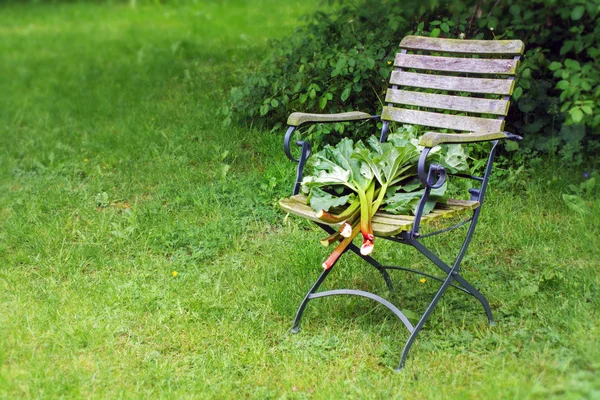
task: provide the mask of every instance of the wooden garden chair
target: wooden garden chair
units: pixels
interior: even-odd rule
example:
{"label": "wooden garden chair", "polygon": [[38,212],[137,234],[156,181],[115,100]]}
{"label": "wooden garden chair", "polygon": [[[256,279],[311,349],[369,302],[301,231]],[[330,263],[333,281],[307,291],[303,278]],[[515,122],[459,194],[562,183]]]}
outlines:
{"label": "wooden garden chair", "polygon": [[[286,155],[298,164],[293,196],[280,201],[280,206],[287,212],[312,220],[329,233],[333,233],[337,227],[324,224],[307,204],[306,196],[298,195],[305,163],[311,152],[311,145],[302,139],[294,143],[301,148],[298,159],[291,154],[290,143],[295,130],[304,124],[377,119],[383,121],[380,142],[386,141],[390,122],[450,130],[455,133],[439,133],[428,131],[420,137],[420,143],[424,148],[418,162],[418,176],[425,188],[415,216],[395,216],[380,211],[373,217],[373,230],[376,235],[398,243],[411,246],[420,252],[443,272],[441,277],[402,267],[383,265],[370,256],[361,255],[358,246],[352,245],[347,248],[377,269],[383,277],[389,290],[394,290],[387,270],[401,270],[423,275],[442,283],[415,326],[394,304],[373,293],[355,289],[317,290],[334,268],[324,270],[310,289],[299,306],[291,331],[296,333],[307,303],[313,299],[338,295],[352,295],[366,297],[383,305],[399,318],[409,332],[397,370],[403,367],[411,346],[436,305],[450,286],[476,298],[483,306],[490,324],[494,324],[491,308],[485,297],[462,276],[460,266],[474,232],[481,210],[497,147],[500,140],[521,140],[519,136],[503,131],[516,71],[525,44],[518,40],[462,40],[407,36],[400,42],[400,52],[396,55],[392,72],[381,116],[372,116],[363,112],[351,112],[329,115],[297,113],[290,114],[284,145]],[[471,143],[489,141],[492,145],[483,176],[457,175],[475,181],[478,187],[469,190],[470,200],[450,200],[445,204],[438,204],[432,213],[423,215],[423,209],[431,190],[440,187],[450,174],[440,165],[428,165],[427,157],[432,147],[442,144]],[[452,230],[467,224],[469,229],[455,260],[448,264],[421,243],[422,239]],[[465,221],[432,233],[421,234],[419,229],[423,224],[459,213],[467,213]]]}

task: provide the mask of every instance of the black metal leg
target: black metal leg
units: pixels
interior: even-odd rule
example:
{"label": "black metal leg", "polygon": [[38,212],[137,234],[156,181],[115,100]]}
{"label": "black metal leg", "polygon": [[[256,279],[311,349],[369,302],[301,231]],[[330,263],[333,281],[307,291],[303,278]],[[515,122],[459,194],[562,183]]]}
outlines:
{"label": "black metal leg", "polygon": [[298,309],[294,321],[293,326],[291,330],[292,333],[297,333],[299,329],[299,324],[303,314],[305,308],[310,299],[311,294],[315,293],[333,268],[333,266],[328,269],[323,271],[315,283],[306,295]]}
{"label": "black metal leg", "polygon": [[[395,306],[388,301],[372,293],[350,289],[341,289],[318,292],[317,291],[335,265],[328,269],[323,271],[304,298],[297,312],[291,332],[296,333],[299,329],[299,324],[307,304],[311,299],[339,295],[351,295],[365,297],[378,302],[392,311],[406,327],[410,334],[404,346],[397,370],[401,370],[404,366],[410,349],[427,320],[446,291],[450,287],[454,287],[474,296],[483,306],[490,323],[494,324],[491,308],[486,298],[465,279],[459,274],[461,261],[468,248],[475,224],[472,223],[460,251],[451,267],[430,250],[418,241],[410,236],[404,236],[396,241],[412,246],[447,274],[445,278],[441,277],[437,278],[442,284],[418,322],[414,327],[402,312]],[[393,288],[390,277],[386,269],[398,269],[411,270],[399,267],[389,267],[383,266],[372,257],[360,255],[360,249],[351,243],[344,252],[350,250],[374,267],[381,273],[389,290],[393,293]],[[325,225],[317,224],[330,234],[334,232],[332,228]],[[476,211],[473,222],[477,221],[478,212]],[[461,286],[456,286],[453,281]]]}
{"label": "black metal leg", "polygon": [[370,256],[365,256],[360,253],[360,249],[356,245],[352,244],[349,247],[350,250],[374,267],[381,273],[385,281],[387,287],[390,293],[394,293],[393,283],[392,285],[391,279],[387,271],[383,267],[380,263]]}
{"label": "black metal leg", "polygon": [[477,290],[460,275],[457,275],[453,278],[461,285],[482,304],[486,313],[489,323],[492,327],[495,323],[489,303],[482,293]]}
{"label": "black metal leg", "polygon": [[[495,323],[489,303],[486,298],[457,272],[457,274],[453,278],[461,285],[482,304],[488,318],[490,325],[495,325]],[[446,272],[448,272],[452,269],[438,257],[423,245],[415,240],[409,240],[408,243],[414,247],[437,266]],[[456,271],[459,271],[460,265],[455,263]],[[462,255],[466,249],[464,246],[461,252]]]}
{"label": "black metal leg", "polygon": [[411,347],[414,341],[433,310],[453,280],[452,271],[447,277],[422,316],[412,332],[411,333],[403,349],[401,359],[399,364],[396,371],[400,371],[403,367]]}

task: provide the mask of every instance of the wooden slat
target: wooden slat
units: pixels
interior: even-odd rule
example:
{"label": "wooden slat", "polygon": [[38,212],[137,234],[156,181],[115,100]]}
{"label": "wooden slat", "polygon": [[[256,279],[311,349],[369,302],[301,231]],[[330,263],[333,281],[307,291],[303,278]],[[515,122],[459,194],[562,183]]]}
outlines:
{"label": "wooden slat", "polygon": [[[413,224],[412,220],[408,220],[380,218],[378,217],[373,219],[373,231],[376,236],[391,236],[411,229]],[[310,220],[316,222],[323,224],[323,222],[316,217],[316,214],[312,208],[306,204],[298,201],[292,198],[289,198],[280,200],[279,204],[284,211],[291,213]],[[334,227],[338,227],[342,224],[326,224]]]}
{"label": "wooden slat", "polygon": [[512,94],[514,84],[514,80],[510,79],[498,79],[474,78],[447,76],[416,73],[401,71],[393,71],[391,76],[390,83],[396,85],[433,89],[461,92],[480,93],[489,94],[508,95]]}
{"label": "wooden slat", "polygon": [[400,43],[400,48],[411,50],[422,50],[434,52],[449,53],[472,54],[478,54],[517,55],[522,55],[524,50],[524,43],[519,40],[466,40],[454,39],[434,38],[415,36],[407,36]]}
{"label": "wooden slat", "polygon": [[388,89],[385,101],[389,103],[403,104],[448,110],[500,115],[507,115],[509,106],[509,101],[505,100],[498,100],[470,97],[437,94],[417,92],[394,89]]}
{"label": "wooden slat", "polygon": [[430,112],[404,109],[392,107],[384,107],[381,117],[384,120],[390,120],[403,123],[464,131],[479,132],[498,132],[503,130],[504,126],[504,120],[462,116]]}
{"label": "wooden slat", "polygon": [[461,207],[469,209],[473,209],[478,208],[480,204],[479,201],[466,200],[454,199],[448,199],[445,204],[446,205],[448,206]]}
{"label": "wooden slat", "polygon": [[514,59],[487,59],[465,58],[447,57],[397,53],[394,64],[397,67],[439,71],[457,72],[466,73],[492,74],[515,75],[519,61]]}
{"label": "wooden slat", "polygon": [[[406,215],[396,215],[383,212],[377,212],[373,218],[373,231],[376,236],[391,236],[396,235],[403,231],[407,231],[412,228],[414,217]],[[421,221],[423,224],[451,217],[459,213],[476,208],[480,202],[461,200],[448,200],[446,204],[438,204],[432,212],[422,217]],[[301,195],[298,195],[280,200],[279,204],[284,211],[306,218],[315,222],[322,223],[316,216],[316,214],[308,204],[306,196]],[[340,224],[329,224],[330,226],[339,227]]]}

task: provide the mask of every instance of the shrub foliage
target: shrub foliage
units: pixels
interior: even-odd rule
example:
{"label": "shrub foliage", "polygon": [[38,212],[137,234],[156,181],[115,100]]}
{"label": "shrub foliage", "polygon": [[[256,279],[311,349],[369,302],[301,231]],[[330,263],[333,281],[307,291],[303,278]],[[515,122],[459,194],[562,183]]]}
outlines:
{"label": "shrub foliage", "polygon": [[509,129],[525,137],[524,154],[557,153],[566,161],[579,163],[585,150],[597,151],[600,128],[600,25],[597,18],[600,13],[600,0],[508,0],[468,2],[452,1],[448,2],[404,0],[363,0],[355,3],[340,3],[329,12],[317,11],[306,18],[306,23],[286,39],[272,42],[270,53],[255,70],[247,71],[243,85],[232,89],[230,103],[224,110],[229,122],[231,118],[259,120],[278,128],[291,111],[330,113],[357,110],[373,113],[380,111],[391,66],[400,39],[409,34],[439,37],[479,39],[522,39],[526,44],[526,53],[520,68],[520,77],[513,97],[517,104],[507,119]]}

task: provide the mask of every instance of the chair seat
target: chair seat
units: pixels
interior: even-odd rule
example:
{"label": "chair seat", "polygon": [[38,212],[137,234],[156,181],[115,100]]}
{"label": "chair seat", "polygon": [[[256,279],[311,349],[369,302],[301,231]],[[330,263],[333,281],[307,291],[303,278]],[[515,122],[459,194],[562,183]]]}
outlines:
{"label": "chair seat", "polygon": [[[373,233],[377,236],[394,236],[404,231],[408,231],[412,228],[414,220],[414,216],[406,215],[398,215],[392,214],[382,211],[378,211],[372,219],[373,227]],[[430,213],[422,217],[421,224],[424,224],[445,218],[453,217],[460,213],[477,208],[480,203],[476,201],[450,199],[445,203],[438,203]],[[279,203],[282,209],[285,211],[313,221],[322,224],[338,227],[342,224],[327,224],[317,218],[316,213],[308,204],[306,195],[296,195],[289,198],[282,199]]]}

